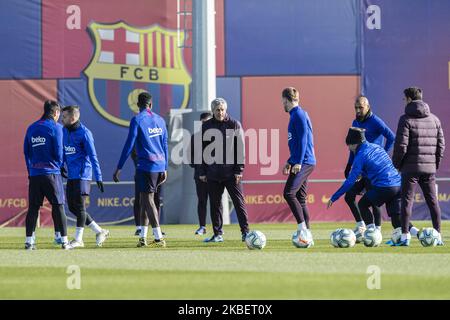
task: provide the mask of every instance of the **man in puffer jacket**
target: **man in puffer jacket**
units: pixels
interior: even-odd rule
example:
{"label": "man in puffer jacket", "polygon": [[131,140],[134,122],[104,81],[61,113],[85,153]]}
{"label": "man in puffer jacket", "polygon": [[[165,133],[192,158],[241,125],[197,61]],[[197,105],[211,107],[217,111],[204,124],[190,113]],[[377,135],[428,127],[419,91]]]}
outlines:
{"label": "man in puffer jacket", "polygon": [[[408,227],[412,212],[412,208],[416,185],[418,183],[423,192],[426,203],[430,211],[433,226],[440,234],[441,220],[441,213],[437,197],[435,174],[442,160],[445,147],[445,142],[440,120],[435,115],[431,113],[428,104],[422,101],[422,91],[420,88],[412,87],[404,90],[406,104],[405,113],[399,120],[393,155],[393,160],[394,166],[402,173],[402,207],[401,211],[402,221],[402,235],[401,242],[405,245],[409,244],[410,235],[408,231]],[[439,245],[444,245],[440,236]]]}

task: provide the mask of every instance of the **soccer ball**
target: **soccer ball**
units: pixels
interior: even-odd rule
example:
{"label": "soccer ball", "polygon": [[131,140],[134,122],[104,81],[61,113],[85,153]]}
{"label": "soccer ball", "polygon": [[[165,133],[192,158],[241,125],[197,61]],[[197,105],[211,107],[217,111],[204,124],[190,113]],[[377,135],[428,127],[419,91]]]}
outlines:
{"label": "soccer ball", "polygon": [[250,250],[258,249],[262,249],[265,247],[266,243],[266,236],[260,231],[255,230],[248,233],[245,239],[245,242],[247,246]]}
{"label": "soccer ball", "polygon": [[401,239],[402,231],[401,227],[397,227],[399,228],[394,229],[392,233],[391,238],[392,242],[395,244],[399,243]]}
{"label": "soccer ball", "polygon": [[376,247],[380,245],[382,241],[382,235],[380,230],[375,228],[368,228],[364,233],[364,245],[367,247]]}
{"label": "soccer ball", "polygon": [[420,233],[419,236],[419,240],[422,245],[422,246],[426,247],[433,246],[433,247],[437,245],[439,241],[440,237],[440,235],[438,231],[433,228],[429,227],[430,228],[423,228]]}
{"label": "soccer ball", "polygon": [[330,239],[331,243],[334,247],[345,248],[354,247],[356,242],[356,238],[355,233],[350,229],[346,229],[340,228],[332,232]]}
{"label": "soccer ball", "polygon": [[295,247],[300,248],[308,248],[314,245],[313,239],[310,230],[306,229],[305,230],[297,231],[293,233],[292,238],[292,242]]}

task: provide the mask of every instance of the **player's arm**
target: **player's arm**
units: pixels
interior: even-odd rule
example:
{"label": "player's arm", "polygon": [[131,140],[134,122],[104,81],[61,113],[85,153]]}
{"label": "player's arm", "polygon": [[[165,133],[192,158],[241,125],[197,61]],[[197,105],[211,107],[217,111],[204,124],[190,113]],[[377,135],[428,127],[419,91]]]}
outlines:
{"label": "player's arm", "polygon": [[204,151],[208,143],[208,142],[204,140],[204,135],[207,129],[205,123],[203,123],[201,127],[201,139],[202,143],[201,154],[201,164],[198,169],[199,171],[199,179],[204,182],[206,182],[206,164],[203,154],[204,156]]}
{"label": "player's arm", "polygon": [[443,132],[440,121],[438,119],[438,135],[437,140],[436,159],[436,169],[439,169],[440,163],[443,157],[445,148],[445,140]]}
{"label": "player's arm", "polygon": [[168,156],[168,133],[167,128],[165,123],[163,123],[164,131],[162,138],[163,147],[165,155],[165,170],[164,175],[160,183],[160,184],[164,183],[167,179],[167,173],[169,160]]}
{"label": "player's arm", "polygon": [[389,152],[393,145],[395,141],[395,136],[392,130],[380,119],[379,118],[379,123],[380,131],[383,136],[385,139],[385,143],[384,150],[387,152]]}
{"label": "player's arm", "polygon": [[353,185],[354,185],[358,178],[362,173],[363,165],[364,161],[364,157],[360,156],[356,156],[354,161],[350,172],[348,177],[343,184],[333,195],[330,199],[331,203],[335,202],[344,194],[350,190]]}
{"label": "player's arm", "polygon": [[[347,179],[350,172],[354,159],[354,153],[350,151],[349,152],[349,156],[345,170],[344,171],[344,175]],[[357,127],[357,123],[355,119],[352,123],[351,127]]]}
{"label": "player's arm", "polygon": [[289,140],[289,144],[291,152],[291,155],[288,161],[288,163],[292,165],[301,164],[306,152],[307,134],[307,126],[306,117],[303,116],[299,117],[295,117],[294,120],[293,130],[291,133],[291,139]]}
{"label": "player's arm", "polygon": [[399,121],[397,130],[397,134],[395,140],[393,155],[392,160],[395,168],[400,169],[402,164],[403,159],[407,151],[408,146],[409,142],[409,125],[405,117],[402,116]]}
{"label": "player's arm", "polygon": [[235,145],[234,152],[234,174],[237,175],[242,176],[245,165],[245,139],[243,129],[240,123],[238,121],[236,124],[234,141]]}
{"label": "player's arm", "polygon": [[63,127],[60,125],[56,125],[54,131],[54,144],[53,142],[55,159],[61,168],[63,166],[64,162],[64,158],[63,137]]}
{"label": "player's arm", "polygon": [[130,123],[129,131],[128,136],[122,151],[120,159],[115,172],[114,171],[113,179],[115,182],[119,182],[119,177],[120,171],[123,167],[126,161],[130,155],[135,144],[138,132],[138,126],[137,122],[135,118],[133,118]]}
{"label": "player's arm", "polygon": [[86,152],[91,162],[93,169],[95,178],[98,186],[101,192],[104,192],[104,189],[102,175],[99,162],[98,159],[94,142],[93,134],[89,131],[85,131],[84,141]]}
{"label": "player's arm", "polygon": [[30,164],[31,150],[29,141],[28,136],[28,129],[27,131],[24,140],[23,150],[24,154],[24,157],[28,173],[28,177],[30,173]]}
{"label": "player's arm", "polygon": [[308,124],[306,115],[302,115],[302,116],[294,118],[294,129],[291,133],[291,139],[289,140],[291,153],[291,157],[289,159],[285,169],[290,165],[291,166],[290,173],[297,174],[301,169],[301,165],[303,160],[305,156],[307,143],[307,130]]}
{"label": "player's arm", "polygon": [[168,133],[167,128],[165,122],[164,124],[164,128],[163,141],[163,145],[165,156],[165,169],[167,172],[168,168],[169,160],[168,143]]}

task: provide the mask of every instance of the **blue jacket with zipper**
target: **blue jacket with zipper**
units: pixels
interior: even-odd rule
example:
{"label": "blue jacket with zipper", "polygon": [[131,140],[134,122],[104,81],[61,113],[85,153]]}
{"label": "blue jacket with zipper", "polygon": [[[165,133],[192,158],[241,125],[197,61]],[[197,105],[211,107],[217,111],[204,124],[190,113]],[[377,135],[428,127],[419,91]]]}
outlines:
{"label": "blue jacket with zipper", "polygon": [[331,198],[331,201],[335,202],[354,185],[360,175],[366,177],[370,180],[372,186],[377,187],[397,187],[401,186],[401,176],[393,164],[391,159],[384,149],[378,145],[366,142],[364,142],[357,148],[352,167],[348,177],[340,188],[335,192]]}
{"label": "blue jacket with zipper", "polygon": [[95,148],[93,136],[90,130],[80,122],[78,122],[69,127],[65,127],[63,130],[64,156],[64,162],[66,163],[68,172],[68,179],[75,180],[75,179],[88,180],[92,180],[92,172],[94,172],[96,181],[102,181],[102,175]]}
{"label": "blue jacket with zipper", "polygon": [[165,120],[161,117],[148,109],[145,109],[131,119],[130,124],[128,137],[124,146],[122,152],[118,165],[118,169],[122,169],[127,159],[130,155],[134,147],[136,148],[137,158],[137,162],[136,169],[148,172],[163,172],[167,170],[168,166],[168,135]]}
{"label": "blue jacket with zipper", "polygon": [[[395,140],[395,136],[392,130],[377,116],[371,112],[365,117],[365,119],[360,121],[356,119],[352,121],[352,127],[356,127],[365,129],[365,137],[368,142],[376,144],[383,147],[384,138],[386,141],[384,145],[384,149],[387,153],[392,148]],[[350,152],[348,162],[349,166],[353,164],[354,156],[352,152]]]}
{"label": "blue jacket with zipper", "polygon": [[316,164],[316,160],[314,150],[313,131],[311,122],[307,113],[299,105],[290,110],[290,119],[288,127],[288,144],[290,152],[290,157],[287,162],[292,165],[298,164],[303,165],[303,164],[314,165]]}
{"label": "blue jacket with zipper", "polygon": [[25,160],[29,176],[34,176],[56,174],[60,174],[60,169],[63,163],[63,138],[62,125],[51,119],[43,117],[29,126],[26,133],[24,141],[24,152]]}

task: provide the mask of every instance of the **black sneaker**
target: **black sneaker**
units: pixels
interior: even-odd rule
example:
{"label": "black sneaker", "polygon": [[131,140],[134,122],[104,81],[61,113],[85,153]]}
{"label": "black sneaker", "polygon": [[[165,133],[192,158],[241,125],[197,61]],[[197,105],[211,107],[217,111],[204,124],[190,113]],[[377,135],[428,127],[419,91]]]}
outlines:
{"label": "black sneaker", "polygon": [[246,238],[246,236],[247,236],[249,232],[246,232],[242,233],[242,239],[241,237],[242,242],[244,242]]}
{"label": "black sneaker", "polygon": [[37,249],[35,245],[36,244],[26,243],[25,242],[25,246],[24,249],[27,250],[35,250]]}

